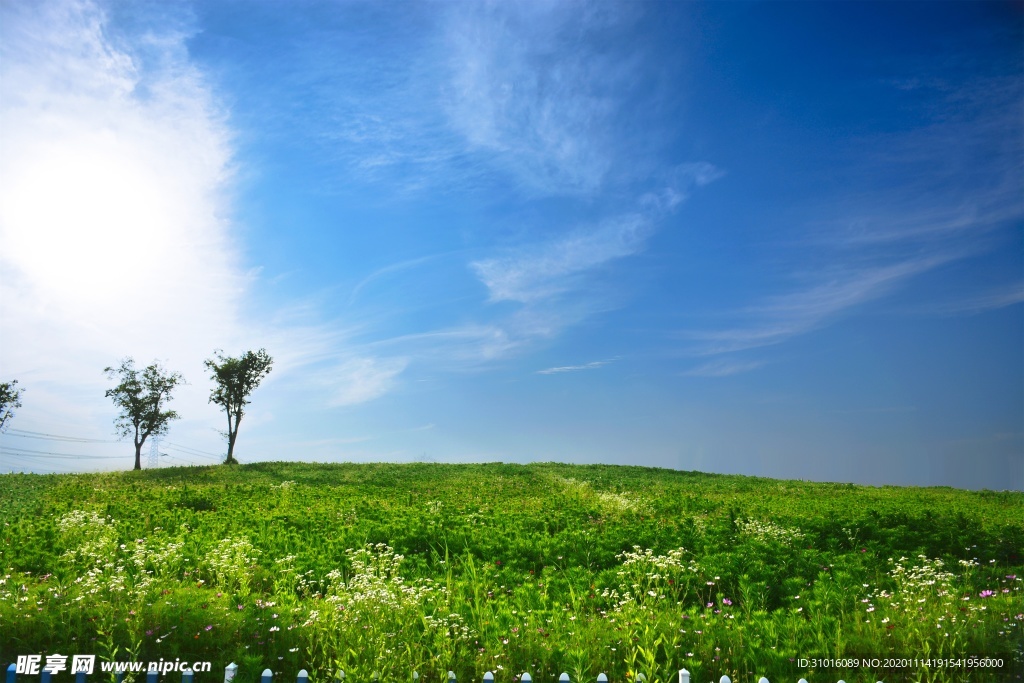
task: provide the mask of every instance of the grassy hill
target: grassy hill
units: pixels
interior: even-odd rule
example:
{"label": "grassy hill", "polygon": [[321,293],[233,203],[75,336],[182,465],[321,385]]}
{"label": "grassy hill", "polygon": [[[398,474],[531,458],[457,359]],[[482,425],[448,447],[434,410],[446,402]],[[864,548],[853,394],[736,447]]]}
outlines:
{"label": "grassy hill", "polygon": [[[992,680],[1020,676],[1024,627],[1024,494],[932,488],[862,487],[618,466],[264,463],[234,467],[182,468],[84,475],[0,475],[0,664],[23,654],[96,654],[100,660],[210,660],[214,672],[197,675],[197,683],[221,680],[223,666],[237,661],[240,680],[254,680],[266,666],[290,679],[302,667],[321,681],[344,669],[348,681],[380,679],[439,681],[449,669],[468,682],[491,670],[502,683],[527,670],[535,681],[553,681],[564,670],[576,681],[606,672],[611,680],[669,681],[685,666],[699,682],[727,674],[744,682],[765,674],[772,680]],[[1005,661],[1001,670],[925,665],[886,669],[888,657],[958,657],[999,654]],[[834,657],[883,660],[879,666],[833,669],[799,661]]]}

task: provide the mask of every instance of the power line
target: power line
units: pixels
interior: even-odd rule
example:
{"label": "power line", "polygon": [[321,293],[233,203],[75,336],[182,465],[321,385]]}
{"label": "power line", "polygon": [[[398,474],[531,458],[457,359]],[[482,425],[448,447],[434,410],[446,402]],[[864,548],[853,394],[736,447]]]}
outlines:
{"label": "power line", "polygon": [[[30,438],[62,442],[77,443],[123,443],[117,440],[109,440],[53,434],[12,428],[6,431],[12,436],[20,438]],[[219,461],[223,456],[178,444],[164,442],[169,448],[194,457],[200,457]],[[114,457],[112,456],[89,456],[82,454],[66,454],[41,451],[36,451],[29,449],[13,449],[20,451],[24,454],[97,458],[102,457]]]}
{"label": "power line", "polygon": [[86,443],[118,443],[118,440],[108,440],[58,435],[11,428],[5,431],[11,435],[26,438],[31,438],[62,441]]}
{"label": "power line", "polygon": [[223,457],[217,454],[211,453],[197,449],[168,442],[167,445],[180,449],[193,452],[197,454],[201,454],[217,458]]}
{"label": "power line", "polygon": [[219,461],[224,456],[219,456],[212,454],[207,454],[203,452],[174,446],[166,443],[164,444],[169,450],[173,450],[179,453],[186,455]]}
{"label": "power line", "polygon": [[12,448],[4,446],[0,446],[0,454],[23,457],[40,457],[55,458],[78,459],[82,458],[91,459],[123,459],[123,456],[101,456],[82,454],[60,453],[27,449]]}

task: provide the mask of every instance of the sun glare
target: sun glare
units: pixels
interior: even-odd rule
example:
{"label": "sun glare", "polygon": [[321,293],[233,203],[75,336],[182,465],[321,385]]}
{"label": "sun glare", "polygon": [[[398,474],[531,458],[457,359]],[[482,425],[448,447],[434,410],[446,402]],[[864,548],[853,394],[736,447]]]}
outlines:
{"label": "sun glare", "polygon": [[18,173],[3,202],[3,229],[7,255],[31,286],[49,296],[79,304],[116,298],[123,304],[140,296],[139,281],[144,278],[147,261],[169,247],[168,210],[157,173],[110,134],[67,142],[53,143],[26,156],[32,158]]}

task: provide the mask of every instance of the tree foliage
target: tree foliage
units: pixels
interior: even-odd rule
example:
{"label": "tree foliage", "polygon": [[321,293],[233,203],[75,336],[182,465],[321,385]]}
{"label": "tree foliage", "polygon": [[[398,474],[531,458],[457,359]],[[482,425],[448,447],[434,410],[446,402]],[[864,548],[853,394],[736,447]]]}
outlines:
{"label": "tree foliage", "polygon": [[132,437],[135,448],[135,470],[141,470],[141,449],[147,438],[153,435],[165,434],[168,430],[170,421],[180,417],[176,411],[166,409],[166,405],[172,398],[172,391],[185,381],[180,373],[165,371],[155,362],[140,372],[136,369],[133,358],[125,358],[118,367],[107,367],[104,371],[109,378],[121,380],[116,386],[105,393],[121,411],[115,422],[120,438]]}
{"label": "tree foliage", "polygon": [[24,390],[16,388],[18,380],[13,380],[10,382],[4,382],[0,383],[0,433],[4,430],[9,422],[14,416],[14,410],[21,407],[22,404],[20,400],[21,394]]}
{"label": "tree foliage", "polygon": [[239,424],[244,414],[244,407],[251,402],[247,399],[272,368],[273,360],[264,348],[256,352],[248,351],[239,357],[226,357],[220,349],[215,351],[215,358],[207,359],[204,363],[211,372],[211,377],[216,383],[209,400],[225,409],[228,420],[228,430],[225,435],[228,440],[228,449],[225,464],[238,464],[233,455]]}

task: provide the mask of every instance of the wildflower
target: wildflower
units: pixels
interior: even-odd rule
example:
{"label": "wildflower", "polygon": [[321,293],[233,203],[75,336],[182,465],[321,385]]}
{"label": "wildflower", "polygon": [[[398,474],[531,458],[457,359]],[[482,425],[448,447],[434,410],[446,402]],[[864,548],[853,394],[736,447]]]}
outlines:
{"label": "wildflower", "polygon": [[723,598],[722,603],[725,605],[730,606],[732,605],[732,601],[728,598]]}
{"label": "wildflower", "polygon": [[979,593],[979,597],[984,598],[990,597],[994,595],[994,592],[990,590],[985,590]]}
{"label": "wildflower", "polygon": [[213,625],[207,625],[204,630],[206,631],[210,631],[213,629]]}
{"label": "wildflower", "polygon": [[278,631],[281,629],[277,626],[274,626],[269,629],[269,632],[273,632]]}
{"label": "wildflower", "polygon": [[239,611],[244,610],[244,605],[240,604],[236,606]]}

